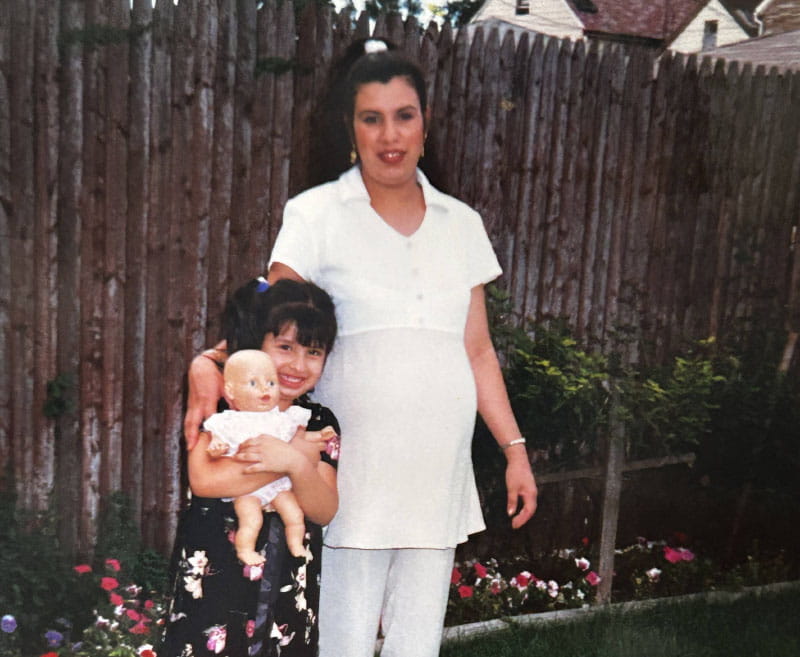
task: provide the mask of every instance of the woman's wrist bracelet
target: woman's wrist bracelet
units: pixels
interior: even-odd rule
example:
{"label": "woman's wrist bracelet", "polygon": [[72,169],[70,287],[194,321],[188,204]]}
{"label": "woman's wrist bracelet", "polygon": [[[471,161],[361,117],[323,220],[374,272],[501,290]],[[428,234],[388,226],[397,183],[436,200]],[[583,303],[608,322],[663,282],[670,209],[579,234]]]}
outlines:
{"label": "woman's wrist bracelet", "polygon": [[523,436],[513,440],[505,444],[500,446],[501,451],[505,452],[509,448],[515,445],[520,444],[525,444],[526,440]]}

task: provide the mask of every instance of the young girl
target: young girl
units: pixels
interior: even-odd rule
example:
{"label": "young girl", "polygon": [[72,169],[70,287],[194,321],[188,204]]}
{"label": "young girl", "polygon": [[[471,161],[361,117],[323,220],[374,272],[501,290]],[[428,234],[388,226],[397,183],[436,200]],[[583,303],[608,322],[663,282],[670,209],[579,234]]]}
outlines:
{"label": "young girl", "polygon": [[[321,537],[321,527],[331,520],[337,508],[335,461],[323,450],[324,443],[311,443],[297,437],[289,444],[269,435],[247,439],[234,458],[215,459],[208,453],[209,435],[203,434],[189,446],[188,465],[192,499],[182,518],[175,548],[176,567],[174,593],[161,654],[168,657],[316,655]],[[280,410],[285,410],[294,403],[312,411],[308,429],[315,432],[330,424],[338,432],[338,421],[328,409],[309,401],[306,395],[317,383],[336,334],[336,322],[331,298],[317,286],[284,281],[268,289],[264,282],[256,279],[239,289],[229,301],[224,317],[224,332],[229,350],[260,348],[272,357],[278,374]],[[245,577],[233,543],[237,521],[232,504],[217,498],[245,495],[283,475],[290,477],[295,495],[306,516],[305,555],[294,559],[287,549],[283,524],[276,513],[266,513],[255,547],[265,558],[262,574],[253,581]],[[219,348],[203,355],[221,366],[227,354]],[[217,368],[220,397],[222,393],[222,374]]]}

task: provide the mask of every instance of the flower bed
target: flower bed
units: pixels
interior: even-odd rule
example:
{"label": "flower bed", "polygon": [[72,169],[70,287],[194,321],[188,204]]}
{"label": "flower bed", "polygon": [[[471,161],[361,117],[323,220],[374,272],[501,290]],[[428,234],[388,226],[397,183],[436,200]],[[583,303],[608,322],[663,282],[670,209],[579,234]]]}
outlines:
{"label": "flower bed", "polygon": [[[593,567],[588,541],[584,540],[581,548],[559,550],[534,562],[520,558],[471,560],[456,563],[452,574],[446,622],[448,626],[470,623],[508,616],[583,607],[593,603],[600,579]],[[707,557],[699,556],[679,542],[655,541],[640,538],[635,544],[616,550],[613,599],[617,601],[665,597],[718,589],[770,583],[796,578],[797,573],[778,555],[765,560],[748,559],[743,563],[724,569]],[[676,539],[686,539],[679,533]]]}

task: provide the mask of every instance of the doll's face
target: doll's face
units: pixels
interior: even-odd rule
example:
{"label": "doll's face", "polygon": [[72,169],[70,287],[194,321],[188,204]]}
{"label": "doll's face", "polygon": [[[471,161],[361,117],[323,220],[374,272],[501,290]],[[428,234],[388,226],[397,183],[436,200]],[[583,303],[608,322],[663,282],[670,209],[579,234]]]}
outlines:
{"label": "doll's face", "polygon": [[279,389],[276,369],[270,357],[262,351],[254,350],[242,350],[231,355],[225,367],[225,392],[228,399],[236,410],[261,412],[270,410],[278,404],[279,398]]}

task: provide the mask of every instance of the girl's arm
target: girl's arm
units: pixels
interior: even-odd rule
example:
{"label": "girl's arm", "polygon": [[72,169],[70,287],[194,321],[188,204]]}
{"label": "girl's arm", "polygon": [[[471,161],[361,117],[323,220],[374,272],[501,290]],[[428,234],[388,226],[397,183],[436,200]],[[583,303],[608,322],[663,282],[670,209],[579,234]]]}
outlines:
{"label": "girl's arm", "polygon": [[[465,333],[465,344],[476,384],[478,410],[495,439],[501,447],[522,436],[513,414],[497,356],[491,341],[486,312],[483,286],[479,285],[472,289]],[[524,442],[505,448],[503,453],[506,457],[507,512],[512,517],[512,527],[517,528],[526,523],[535,512],[537,504],[537,490]],[[523,504],[522,509],[517,512],[520,498]]]}
{"label": "girl's arm", "polygon": [[264,470],[251,474],[246,473],[243,464],[233,458],[215,458],[210,455],[207,449],[211,438],[207,432],[200,432],[199,437],[193,448],[188,451],[188,471],[190,487],[194,495],[208,498],[231,497],[246,495],[279,478],[282,474]]}
{"label": "girl's arm", "polygon": [[[320,525],[328,524],[338,509],[338,495],[336,485],[336,471],[330,464],[320,461],[315,464],[297,449],[275,437],[262,436],[256,439],[248,439],[241,444],[237,453],[231,460],[250,464],[244,471],[248,473],[258,473],[246,476],[260,476],[266,467],[285,474],[292,480],[292,489],[307,518]],[[315,445],[315,449],[324,449],[324,443],[311,443],[307,441],[309,445]]]}

